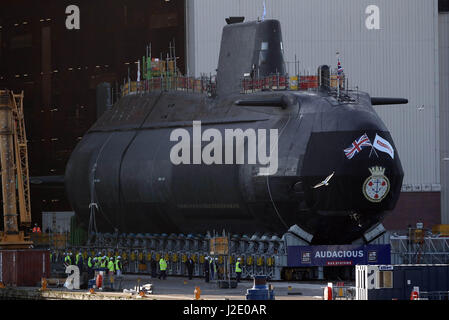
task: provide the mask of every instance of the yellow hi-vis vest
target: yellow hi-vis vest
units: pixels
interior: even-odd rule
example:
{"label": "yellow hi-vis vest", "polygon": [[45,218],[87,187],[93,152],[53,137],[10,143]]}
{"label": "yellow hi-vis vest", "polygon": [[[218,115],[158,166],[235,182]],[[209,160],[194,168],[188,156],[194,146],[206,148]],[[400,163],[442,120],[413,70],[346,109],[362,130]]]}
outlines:
{"label": "yellow hi-vis vest", "polygon": [[235,272],[242,272],[242,269],[240,267],[240,262],[237,262],[235,266]]}
{"label": "yellow hi-vis vest", "polygon": [[116,271],[114,269],[114,263],[111,259],[111,261],[109,261],[108,266],[108,270],[112,272]]}
{"label": "yellow hi-vis vest", "polygon": [[210,265],[212,265],[214,273],[216,273],[217,269],[216,266],[217,268],[215,261],[210,261]]}
{"label": "yellow hi-vis vest", "polygon": [[161,258],[159,262],[160,266],[160,270],[163,271],[165,271],[167,268],[167,264],[165,260]]}
{"label": "yellow hi-vis vest", "polygon": [[77,254],[76,256],[75,263],[76,261],[76,265],[78,265],[81,254]]}

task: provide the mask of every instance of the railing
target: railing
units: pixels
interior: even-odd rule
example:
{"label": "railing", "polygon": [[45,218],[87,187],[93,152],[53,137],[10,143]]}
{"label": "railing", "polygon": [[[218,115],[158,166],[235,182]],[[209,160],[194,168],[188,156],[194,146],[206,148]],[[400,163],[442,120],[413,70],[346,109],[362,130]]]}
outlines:
{"label": "railing", "polygon": [[430,292],[419,292],[419,296],[418,300],[449,300],[449,291],[434,291]]}
{"label": "railing", "polygon": [[33,243],[35,247],[47,247],[54,250],[65,250],[69,244],[70,234],[66,233],[51,234],[49,233],[31,233],[30,238]]}
{"label": "railing", "polygon": [[[285,90],[300,91],[318,90],[320,86],[319,81],[319,75],[301,75],[301,74],[293,76],[277,74],[262,77],[254,77],[246,76],[241,79],[241,93],[250,93],[262,91],[272,91]],[[343,91],[348,89],[347,80],[343,75],[339,81],[337,74],[331,74],[330,77],[327,81],[330,90],[335,90],[339,89]]]}
{"label": "railing", "polygon": [[392,263],[399,264],[445,264],[449,263],[449,237],[441,237],[425,235],[418,241],[414,238],[403,235],[401,236],[390,236]]}
{"label": "railing", "polygon": [[345,286],[343,282],[337,282],[337,284],[336,285],[332,285],[332,297],[329,297],[328,290],[330,289],[329,286],[325,287],[321,287],[323,288],[323,300],[355,300],[356,298],[356,287],[352,286]]}
{"label": "railing", "polygon": [[211,96],[215,95],[216,91],[216,77],[202,77],[198,78],[182,76],[174,76],[172,77],[154,77],[150,79],[139,81],[131,81],[127,83],[124,83],[121,89],[121,96],[156,91],[181,91],[197,93],[206,93]]}
{"label": "railing", "polygon": [[[320,85],[319,75],[301,75],[293,76],[276,74],[264,77],[254,77],[246,76],[241,79],[241,94],[249,94],[257,92],[266,91],[317,91],[325,87]],[[328,94],[340,102],[347,103],[358,103],[358,87],[353,88],[349,88],[348,79],[343,75],[339,80],[337,74],[331,74],[329,79],[324,79],[323,84],[327,84],[327,88]]]}
{"label": "railing", "polygon": [[[215,96],[217,91],[217,83],[216,76],[208,76],[204,75],[198,78],[193,77],[181,76],[175,74],[134,81],[124,82],[120,89],[120,97],[132,94],[136,94],[157,91],[179,91],[206,94],[210,97]],[[240,79],[240,94],[248,94],[263,91],[318,91],[320,87],[319,75],[298,75],[294,76],[276,74],[263,77],[254,77],[246,76]],[[328,94],[341,102],[348,103],[358,103],[358,87],[353,88],[349,88],[347,78],[343,75],[339,80],[337,74],[331,74],[329,79],[324,79],[323,83],[327,83]]]}
{"label": "railing", "polygon": [[351,286],[333,286],[332,291],[333,295],[333,300],[355,300],[356,292],[356,288]]}
{"label": "railing", "polygon": [[261,78],[257,78],[243,77],[241,84],[241,93],[250,93],[262,91],[288,90],[290,85],[288,76],[284,75],[274,75]]}

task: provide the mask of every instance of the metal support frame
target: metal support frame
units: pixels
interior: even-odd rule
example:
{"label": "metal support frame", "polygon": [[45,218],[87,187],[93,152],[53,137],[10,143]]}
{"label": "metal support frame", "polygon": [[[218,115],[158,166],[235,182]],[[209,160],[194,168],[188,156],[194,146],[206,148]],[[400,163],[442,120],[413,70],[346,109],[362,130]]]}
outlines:
{"label": "metal support frame", "polygon": [[397,264],[445,264],[449,263],[449,237],[440,237],[432,235],[433,236],[424,236],[422,241],[416,242],[408,236],[390,236],[391,249],[392,263]]}
{"label": "metal support frame", "polygon": [[[25,235],[23,231],[19,231],[19,224],[28,228],[31,224],[31,213],[28,162],[27,145],[23,109],[23,103],[24,93],[16,94],[8,90],[0,90],[0,121],[1,125],[0,140],[0,149],[3,203],[4,230],[0,235],[0,248],[16,249],[29,248],[33,243]],[[20,220],[18,220],[17,207],[17,203],[19,208]]]}

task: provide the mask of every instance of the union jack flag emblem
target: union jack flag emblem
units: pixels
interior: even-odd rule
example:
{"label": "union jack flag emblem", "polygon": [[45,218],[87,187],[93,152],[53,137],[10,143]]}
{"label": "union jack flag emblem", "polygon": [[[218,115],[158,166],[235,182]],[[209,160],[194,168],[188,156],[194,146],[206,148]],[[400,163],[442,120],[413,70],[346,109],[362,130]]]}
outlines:
{"label": "union jack flag emblem", "polygon": [[343,69],[339,60],[338,59],[337,72],[337,76],[339,80],[341,75],[342,74],[344,69]]}
{"label": "union jack flag emblem", "polygon": [[353,142],[351,146],[344,150],[345,154],[348,159],[351,159],[365,147],[372,147],[372,145],[366,133],[363,135],[358,139]]}

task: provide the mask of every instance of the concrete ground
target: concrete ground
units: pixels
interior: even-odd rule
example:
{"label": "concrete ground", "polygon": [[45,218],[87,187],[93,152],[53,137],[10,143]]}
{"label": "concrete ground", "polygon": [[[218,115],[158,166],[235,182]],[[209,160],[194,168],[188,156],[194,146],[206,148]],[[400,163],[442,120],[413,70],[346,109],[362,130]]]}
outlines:
{"label": "concrete ground", "polygon": [[[193,300],[195,287],[199,287],[201,291],[200,300],[246,300],[246,296],[247,290],[253,287],[253,281],[244,280],[238,284],[237,288],[225,289],[218,288],[217,283],[213,282],[206,283],[204,279],[196,278],[189,280],[185,277],[177,277],[171,276],[166,278],[166,280],[153,279],[149,276],[145,275],[124,275],[121,280],[116,279],[114,285],[117,289],[112,292],[108,290],[104,291],[95,289],[95,292],[91,294],[87,289],[75,290],[70,290],[62,286],[67,278],[54,278],[48,279],[49,283],[48,290],[43,291],[36,287],[8,287],[4,289],[0,289],[0,299],[39,300],[43,299],[48,300],[131,300],[142,298],[138,294],[136,287],[139,283],[141,287],[147,284],[152,283],[153,293],[143,296],[143,300]],[[326,285],[325,283],[273,282],[269,282],[272,286],[274,290],[275,300],[322,300],[323,290]],[[59,282],[58,286],[55,281]]]}
{"label": "concrete ground", "polygon": [[[202,278],[195,278],[189,281],[187,277],[180,277],[168,276],[165,280],[153,279],[149,276],[129,275],[124,275],[121,285],[121,289],[134,289],[137,285],[138,278],[141,286],[148,283],[153,284],[153,293],[150,298],[165,300],[180,300],[193,299],[196,286],[200,287],[201,293],[201,299],[208,300],[246,300],[247,289],[253,288],[253,281],[244,280],[238,284],[237,288],[231,289],[224,289],[218,288],[217,284],[212,282],[206,283]],[[268,282],[274,286],[275,300],[322,300],[323,290],[326,284],[321,284],[290,282]]]}

